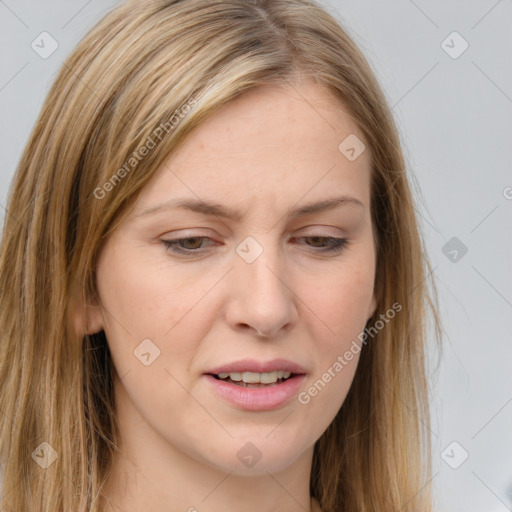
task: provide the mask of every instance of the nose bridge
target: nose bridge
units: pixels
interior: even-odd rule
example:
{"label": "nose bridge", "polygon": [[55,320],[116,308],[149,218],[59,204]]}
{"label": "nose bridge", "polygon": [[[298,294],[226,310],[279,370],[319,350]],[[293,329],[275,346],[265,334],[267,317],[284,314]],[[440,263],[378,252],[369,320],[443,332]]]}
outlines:
{"label": "nose bridge", "polygon": [[286,263],[282,259],[278,243],[273,241],[272,233],[266,236],[258,235],[258,240],[254,237],[248,235],[236,248],[237,256],[235,262],[232,278],[236,280],[237,285],[232,288],[236,291],[236,297],[232,297],[236,305],[236,322],[249,325],[261,333],[267,333],[274,332],[290,322],[294,321],[297,316],[295,311],[294,296],[287,282]]}
{"label": "nose bridge", "polygon": [[283,276],[280,275],[284,267],[281,260],[278,244],[272,240],[272,235],[267,233],[267,236],[258,235],[258,241],[254,236],[249,236],[240,243],[236,250],[238,257],[235,266],[237,277],[244,282],[250,287],[254,294],[258,294],[263,293],[266,298],[270,300],[271,296],[283,295]]}

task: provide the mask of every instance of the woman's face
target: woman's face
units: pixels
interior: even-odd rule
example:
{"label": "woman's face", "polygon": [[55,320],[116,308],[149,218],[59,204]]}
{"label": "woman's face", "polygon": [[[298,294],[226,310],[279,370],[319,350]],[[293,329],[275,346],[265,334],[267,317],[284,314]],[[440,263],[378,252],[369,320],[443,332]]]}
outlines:
{"label": "woman's face", "polygon": [[[360,145],[364,138],[344,107],[319,86],[305,82],[299,85],[259,88],[230,103],[203,124],[173,153],[145,188],[132,213],[104,245],[97,267],[97,283],[101,307],[92,312],[91,323],[105,332],[116,369],[116,403],[122,438],[134,458],[153,455],[152,461],[178,456],[240,475],[279,471],[310,451],[343,404],[356,370],[359,355],[353,346],[375,309],[374,290],[375,255],[370,210],[370,153]],[[326,208],[302,208],[341,198],[346,199]],[[198,201],[218,206],[216,214],[196,206]],[[352,347],[353,359],[343,357]],[[225,216],[224,212],[237,212],[238,217]],[[347,240],[336,247],[336,239]]]}

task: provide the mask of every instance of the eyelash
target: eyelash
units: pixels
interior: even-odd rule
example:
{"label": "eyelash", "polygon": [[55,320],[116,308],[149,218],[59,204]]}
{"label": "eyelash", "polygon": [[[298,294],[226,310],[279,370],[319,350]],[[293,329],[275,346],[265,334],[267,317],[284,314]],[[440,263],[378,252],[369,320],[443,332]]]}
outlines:
{"label": "eyelash", "polygon": [[[299,239],[316,238],[324,239],[329,241],[329,245],[326,249],[325,247],[317,248],[319,253],[327,253],[338,254],[342,252],[350,243],[348,239],[317,235],[315,236],[311,236],[299,237]],[[185,249],[178,246],[180,242],[199,239],[204,240],[209,239],[209,237],[189,237],[172,240],[161,240],[168,251],[178,254],[188,255],[197,254],[205,251],[200,251],[196,249]]]}

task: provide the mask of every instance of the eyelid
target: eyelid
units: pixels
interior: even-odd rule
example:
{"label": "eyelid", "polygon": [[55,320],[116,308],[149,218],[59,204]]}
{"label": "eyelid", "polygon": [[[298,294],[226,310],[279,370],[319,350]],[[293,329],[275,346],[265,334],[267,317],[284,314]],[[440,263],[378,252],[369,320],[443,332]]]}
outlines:
{"label": "eyelid", "polygon": [[[319,254],[329,255],[333,257],[341,255],[347,247],[351,245],[352,241],[346,237],[332,236],[319,233],[307,234],[301,236],[291,237],[291,240],[299,239],[316,238],[325,239],[327,244],[319,247],[314,245],[304,244],[310,248],[311,252]],[[189,257],[200,256],[208,252],[208,247],[205,248],[201,247],[194,249],[183,248],[179,246],[180,242],[192,239],[199,239],[202,245],[203,240],[214,242],[208,246],[219,245],[209,237],[205,236],[183,236],[171,239],[161,239],[166,251],[178,256]]]}
{"label": "eyelid", "polygon": [[[301,228],[297,231],[302,234],[296,236],[304,236],[308,237],[312,236],[325,237],[348,237],[347,231],[335,226],[321,226],[315,227],[314,225]],[[166,236],[177,235],[171,239],[175,240],[185,238],[199,238],[203,237],[206,238],[211,237],[215,239],[216,235],[212,235],[210,229],[208,234],[204,234],[193,230],[196,228],[187,228],[186,229],[165,233],[161,236]],[[322,230],[330,229],[338,231],[335,233],[329,233]],[[313,230],[312,234],[307,230]],[[207,229],[209,228],[197,228],[198,229]],[[302,235],[303,231],[307,232]]]}
{"label": "eyelid", "polygon": [[[314,226],[308,226],[299,231],[299,234],[289,237],[293,239],[305,237],[340,238],[349,238],[345,230],[342,230],[333,226],[327,226],[338,231],[335,235],[321,230],[326,228],[325,226],[316,228],[318,231],[315,230]],[[215,235],[203,234],[194,231],[194,228],[188,228],[190,229],[180,230],[171,233],[178,233],[178,236],[171,238],[166,238],[166,241],[178,241],[183,239],[194,238],[210,239],[215,238]],[[312,229],[315,231],[311,232],[307,231],[303,234],[303,230],[307,230]],[[161,236],[166,236],[165,234]]]}

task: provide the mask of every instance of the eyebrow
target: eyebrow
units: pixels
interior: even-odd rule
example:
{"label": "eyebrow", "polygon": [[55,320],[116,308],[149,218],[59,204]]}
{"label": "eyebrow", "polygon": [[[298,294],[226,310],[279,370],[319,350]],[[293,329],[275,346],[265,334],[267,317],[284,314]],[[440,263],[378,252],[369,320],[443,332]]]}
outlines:
{"label": "eyebrow", "polygon": [[[205,200],[195,200],[184,198],[186,199],[180,199],[170,200],[144,210],[135,217],[143,217],[163,211],[179,208],[207,215],[213,215],[227,219],[238,221],[242,220],[244,213],[240,210],[227,207],[218,203]],[[306,204],[296,208],[289,208],[284,215],[293,219],[323,211],[330,210],[338,206],[347,204],[352,205],[358,205],[364,208],[363,203],[354,197],[344,195]]]}

